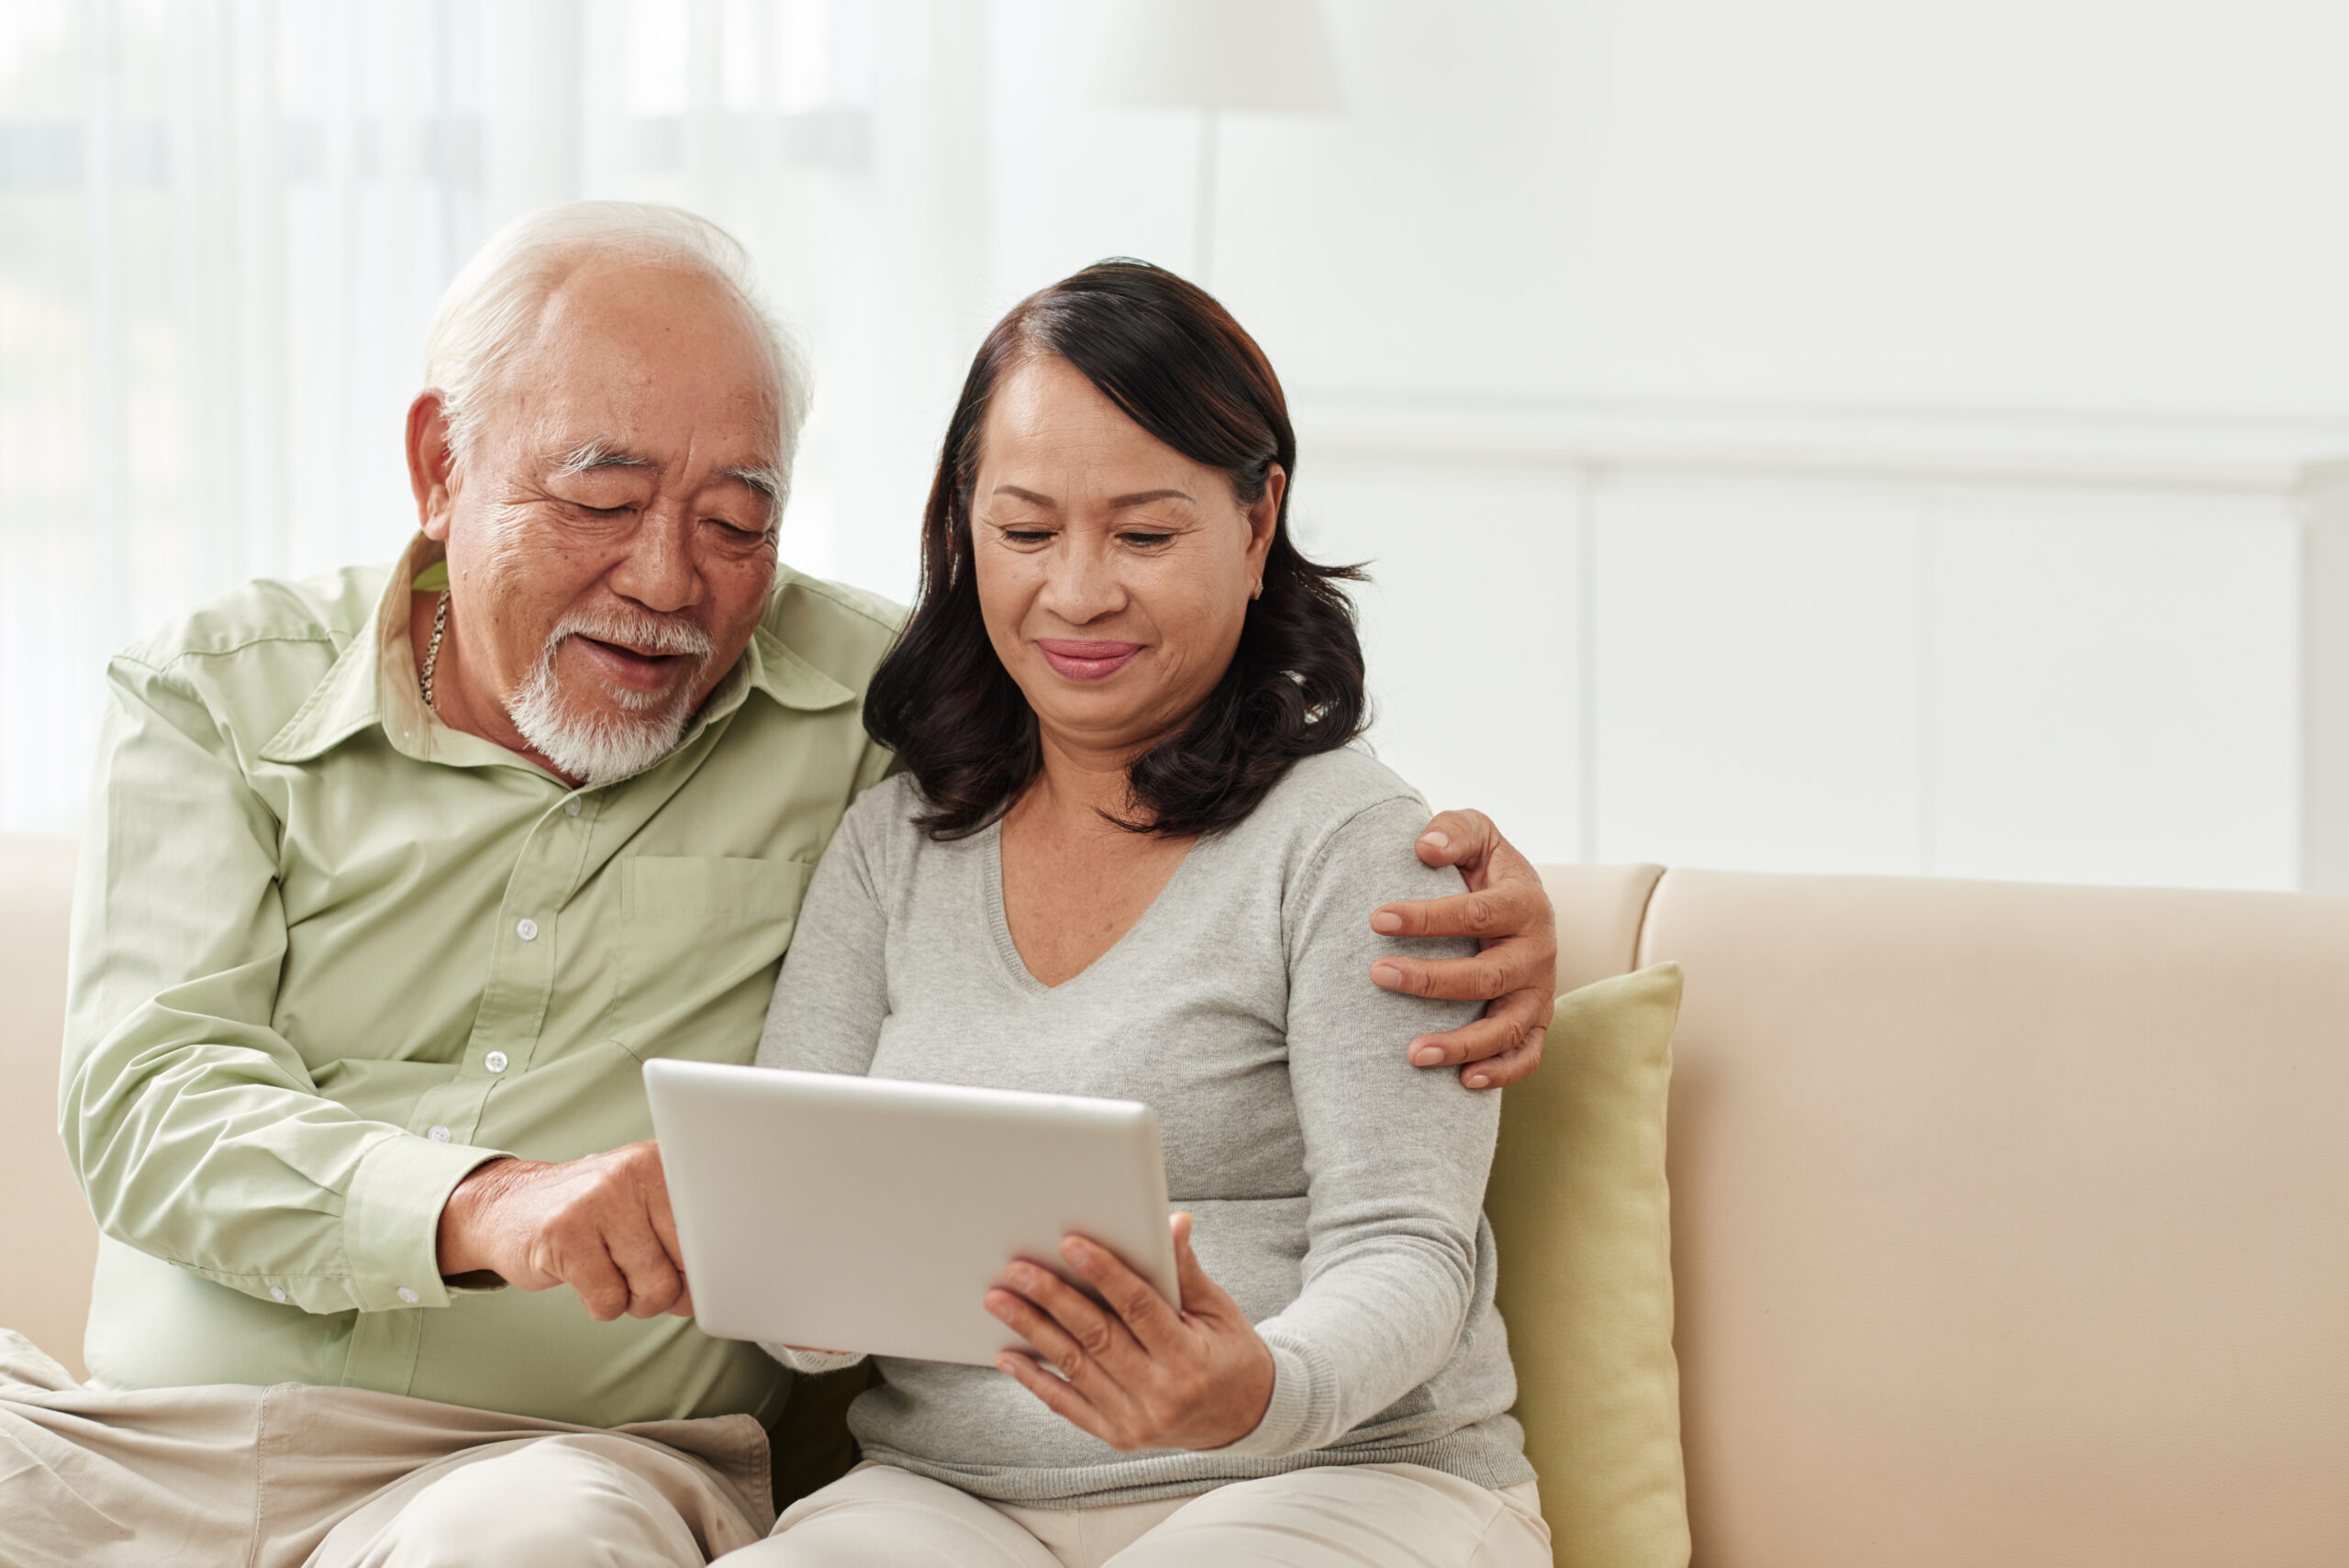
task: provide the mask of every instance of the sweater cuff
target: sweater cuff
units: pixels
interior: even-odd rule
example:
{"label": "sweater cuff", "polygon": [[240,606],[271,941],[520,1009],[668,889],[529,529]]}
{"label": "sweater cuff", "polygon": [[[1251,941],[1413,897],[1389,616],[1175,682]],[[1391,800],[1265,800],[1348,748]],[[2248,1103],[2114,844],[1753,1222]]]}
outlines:
{"label": "sweater cuff", "polygon": [[1275,1362],[1275,1385],[1265,1411],[1252,1432],[1213,1452],[1248,1457],[1280,1457],[1324,1445],[1320,1431],[1335,1412],[1336,1397],[1335,1379],[1324,1362],[1300,1348],[1268,1338],[1266,1342]]}
{"label": "sweater cuff", "polygon": [[344,1250],[351,1269],[350,1290],[362,1312],[448,1307],[450,1292],[439,1271],[437,1242],[440,1214],[455,1186],[481,1164],[505,1156],[498,1151],[449,1143],[405,1134],[377,1142],[362,1159],[344,1199]]}
{"label": "sweater cuff", "polygon": [[865,1359],[864,1353],[803,1350],[761,1341],[759,1347],[794,1372],[807,1375],[819,1375],[854,1366]]}

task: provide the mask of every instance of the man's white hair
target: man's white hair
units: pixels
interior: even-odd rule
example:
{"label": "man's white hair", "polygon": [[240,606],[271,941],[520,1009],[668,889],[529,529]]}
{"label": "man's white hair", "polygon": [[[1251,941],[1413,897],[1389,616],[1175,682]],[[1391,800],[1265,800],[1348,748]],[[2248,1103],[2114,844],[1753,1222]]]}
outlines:
{"label": "man's white hair", "polygon": [[663,205],[584,200],[543,208],[518,217],[494,236],[466,262],[441,296],[426,342],[425,384],[440,394],[453,450],[460,464],[473,456],[486,415],[495,408],[512,361],[532,341],[540,311],[554,290],[584,263],[610,260],[678,268],[706,276],[729,291],[757,325],[773,367],[778,403],[777,480],[785,488],[813,393],[807,360],[796,336],[764,303],[746,248],[718,226],[683,209]]}

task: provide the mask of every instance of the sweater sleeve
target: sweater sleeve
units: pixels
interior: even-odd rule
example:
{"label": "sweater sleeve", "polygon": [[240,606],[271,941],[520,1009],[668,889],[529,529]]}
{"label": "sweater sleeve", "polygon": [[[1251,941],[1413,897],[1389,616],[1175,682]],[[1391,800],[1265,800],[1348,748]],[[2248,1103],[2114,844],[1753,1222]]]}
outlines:
{"label": "sweater sleeve", "polygon": [[[873,828],[879,808],[902,787],[884,783],[852,808],[818,865],[774,991],[755,1061],[760,1066],[860,1075],[868,1072],[888,1009],[885,953],[888,921],[875,890]],[[817,1374],[848,1368],[865,1359],[861,1353],[800,1349],[761,1341],[761,1349],[799,1373]]]}
{"label": "sweater sleeve", "polygon": [[775,986],[756,1058],[760,1066],[859,1075],[868,1073],[889,1007],[886,958],[888,919],[876,889],[882,882],[874,860],[885,845],[877,828],[904,786],[884,782],[853,806],[817,866]]}
{"label": "sweater sleeve", "polygon": [[1290,978],[1286,1051],[1308,1182],[1308,1241],[1301,1294],[1286,1309],[1257,1325],[1276,1364],[1274,1396],[1257,1429],[1221,1452],[1277,1456],[1322,1449],[1432,1377],[1453,1355],[1474,1298],[1480,1213],[1498,1126],[1499,1093],[1466,1091],[1452,1071],[1410,1066],[1405,1051],[1416,1035],[1455,1028],[1478,1015],[1481,1004],[1428,1000],[1378,989],[1367,976],[1374,960],[1389,952],[1448,959],[1475,951],[1467,940],[1402,941],[1370,930],[1369,913],[1382,903],[1458,893],[1458,873],[1422,866],[1412,851],[1426,813],[1418,802],[1398,796],[1357,813],[1329,836],[1287,889],[1284,915]]}

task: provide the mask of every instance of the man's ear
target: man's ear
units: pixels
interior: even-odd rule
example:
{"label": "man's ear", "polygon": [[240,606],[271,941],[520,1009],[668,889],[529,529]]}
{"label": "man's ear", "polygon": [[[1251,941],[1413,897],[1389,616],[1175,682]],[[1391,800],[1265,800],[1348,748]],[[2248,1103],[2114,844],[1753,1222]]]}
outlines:
{"label": "man's ear", "polygon": [[416,397],[407,413],[406,438],[406,459],[421,530],[429,537],[445,544],[449,537],[454,494],[454,455],[440,393],[428,390]]}

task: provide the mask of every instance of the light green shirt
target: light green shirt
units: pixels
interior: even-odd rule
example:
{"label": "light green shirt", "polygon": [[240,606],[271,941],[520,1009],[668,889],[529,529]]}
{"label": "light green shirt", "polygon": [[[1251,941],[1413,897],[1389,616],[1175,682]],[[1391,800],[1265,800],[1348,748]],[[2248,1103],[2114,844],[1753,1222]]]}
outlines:
{"label": "light green shirt", "polygon": [[504,748],[441,725],[421,704],[409,638],[409,584],[439,554],[419,538],[396,565],[244,587],[115,660],[75,910],[60,1126],[104,1236],[85,1351],[95,1384],[115,1388],[287,1381],[360,1387],[585,1425],[776,1409],[785,1377],[755,1345],[712,1340],[678,1317],[595,1324],[573,1291],[451,1291],[435,1267],[437,1217],[456,1182],[495,1153],[560,1162],[652,1136],[640,1068],[650,1055],[750,1062],[810,872],[851,801],[890,766],[862,728],[862,693],[903,613],[884,601],[785,572],[752,642],[669,757],[634,778],[579,792]]}

